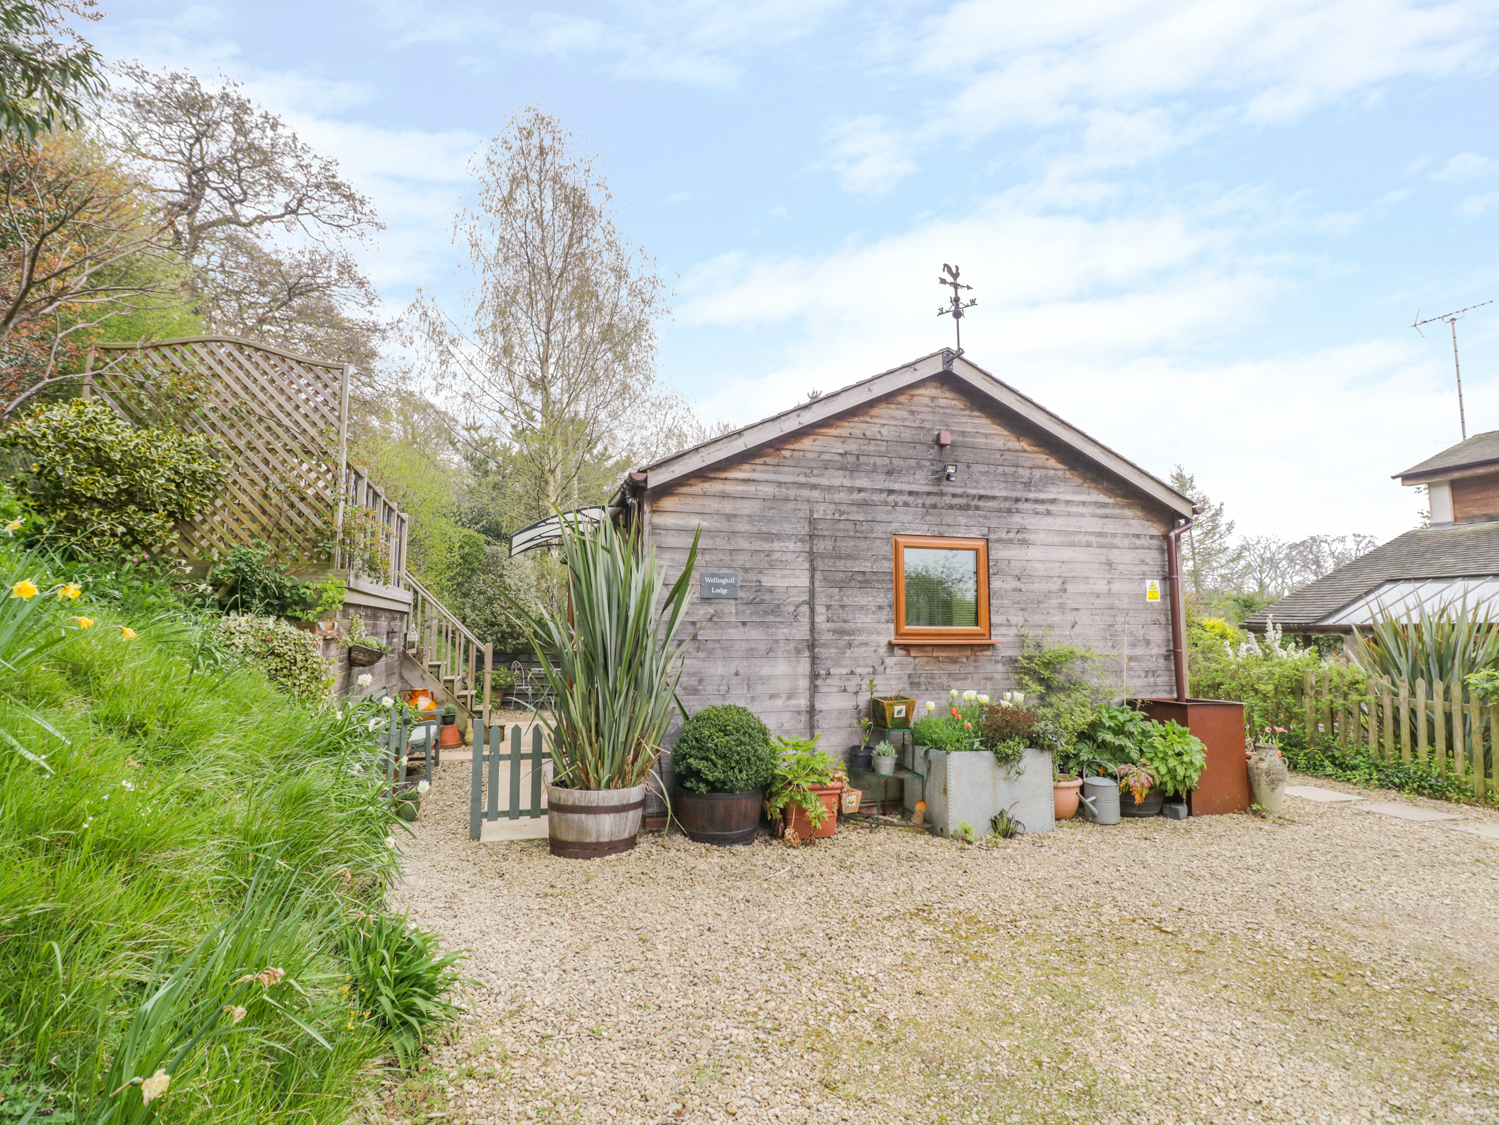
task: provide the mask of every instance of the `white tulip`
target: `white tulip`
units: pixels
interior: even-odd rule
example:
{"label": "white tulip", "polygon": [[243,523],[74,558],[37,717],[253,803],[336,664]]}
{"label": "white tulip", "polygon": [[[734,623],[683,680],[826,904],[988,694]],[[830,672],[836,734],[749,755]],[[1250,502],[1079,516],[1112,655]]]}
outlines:
{"label": "white tulip", "polygon": [[417,792],[419,796],[425,796],[430,789],[430,782],[423,780],[417,784]]}
{"label": "white tulip", "polygon": [[962,697],[965,702],[974,702],[977,696],[977,692],[970,690],[963,693]]}
{"label": "white tulip", "polygon": [[952,689],[949,694],[951,699],[958,699],[960,692],[956,689]]}
{"label": "white tulip", "polygon": [[925,708],[928,713],[934,712],[936,707],[935,701],[927,701],[925,704]]}
{"label": "white tulip", "polygon": [[381,701],[381,707],[388,709],[393,706],[394,700],[389,696],[384,696]]}
{"label": "white tulip", "polygon": [[981,704],[988,704],[990,701],[990,697],[986,694],[979,694],[977,698]]}
{"label": "white tulip", "polygon": [[371,686],[373,678],[372,674],[364,673],[357,678],[357,684],[360,688]]}

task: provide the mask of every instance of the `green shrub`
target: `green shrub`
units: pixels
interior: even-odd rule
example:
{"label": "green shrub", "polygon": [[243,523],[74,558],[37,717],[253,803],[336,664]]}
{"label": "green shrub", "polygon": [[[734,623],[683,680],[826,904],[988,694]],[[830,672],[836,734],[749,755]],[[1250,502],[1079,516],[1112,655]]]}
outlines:
{"label": "green shrub", "polygon": [[28,537],[88,555],[109,555],[132,551],[157,552],[172,541],[175,525],[206,510],[215,491],[227,477],[228,467],[221,444],[214,438],[160,429],[134,429],[99,400],[79,400],[40,406],[28,412],[0,436],[0,446],[21,454],[26,462],[19,481],[19,494],[36,521],[25,529]]}
{"label": "green shrub", "polygon": [[241,545],[230,550],[212,569],[208,581],[217,588],[215,599],[224,612],[279,617],[295,620],[318,620],[326,613],[338,611],[345,599],[346,587],[340,579],[331,577],[317,583],[303,582],[269,561],[274,548],[263,540],[250,545]]}
{"label": "green shrub", "polygon": [[1150,735],[1141,755],[1142,759],[1154,776],[1155,784],[1169,796],[1182,796],[1195,787],[1205,766],[1206,749],[1201,740],[1173,721],[1162,723],[1149,723]]}
{"label": "green shrub", "polygon": [[682,788],[700,793],[739,793],[768,786],[775,772],[777,758],[769,730],[761,720],[746,708],[736,705],[718,705],[700,710],[687,721],[673,749],[672,765]]}
{"label": "green shrub", "polygon": [[1072,748],[1059,763],[1059,768],[1080,777],[1095,769],[1106,775],[1118,776],[1118,767],[1138,763],[1152,736],[1151,725],[1144,715],[1127,706],[1106,704],[1099,708],[1097,716],[1077,737]]}
{"label": "green shrub", "polygon": [[782,816],[789,805],[801,808],[814,829],[822,825],[828,813],[819,796],[811,791],[813,787],[825,787],[844,777],[840,763],[816,746],[820,735],[810,739],[776,737],[779,759],[774,776],[763,803],[767,817],[773,820]]}
{"label": "green shrub", "polygon": [[233,615],[214,620],[211,627],[215,642],[239,657],[294,699],[308,705],[318,705],[325,701],[333,682],[319,642],[312,634],[273,617]]}
{"label": "green shrub", "polygon": [[379,914],[349,922],[343,941],[360,1007],[387,1031],[402,1065],[411,1065],[433,1029],[452,1023],[460,1011],[446,998],[462,981],[453,967],[465,954],[459,952],[437,954],[437,935],[412,926],[405,917]]}
{"label": "green shrub", "polygon": [[1103,658],[1087,643],[1054,643],[1048,633],[1038,637],[1022,631],[1019,635],[1020,651],[1017,657],[1016,684],[1029,699],[1040,720],[1055,730],[1055,741],[1067,746],[1094,720],[1100,707],[1117,697],[1116,688],[1103,674]]}

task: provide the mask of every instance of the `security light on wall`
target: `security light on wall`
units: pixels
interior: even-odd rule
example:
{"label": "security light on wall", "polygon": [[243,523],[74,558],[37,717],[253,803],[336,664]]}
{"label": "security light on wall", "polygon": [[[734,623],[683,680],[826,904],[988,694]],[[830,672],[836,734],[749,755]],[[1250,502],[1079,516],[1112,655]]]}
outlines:
{"label": "security light on wall", "polygon": [[958,466],[954,463],[949,463],[945,465],[945,481],[952,482],[956,480]]}

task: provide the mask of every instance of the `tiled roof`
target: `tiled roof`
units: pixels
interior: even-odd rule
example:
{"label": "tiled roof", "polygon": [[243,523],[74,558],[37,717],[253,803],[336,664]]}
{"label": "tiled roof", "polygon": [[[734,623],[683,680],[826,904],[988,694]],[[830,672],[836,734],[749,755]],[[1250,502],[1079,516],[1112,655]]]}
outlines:
{"label": "tiled roof", "polygon": [[1282,628],[1314,625],[1388,581],[1400,579],[1499,575],[1499,521],[1409,531],[1325,576],[1306,585],[1246,619],[1245,628],[1262,631],[1271,617]]}
{"label": "tiled roof", "polygon": [[1398,478],[1425,475],[1441,471],[1460,469],[1499,461],[1499,431],[1491,431],[1473,436],[1394,476]]}

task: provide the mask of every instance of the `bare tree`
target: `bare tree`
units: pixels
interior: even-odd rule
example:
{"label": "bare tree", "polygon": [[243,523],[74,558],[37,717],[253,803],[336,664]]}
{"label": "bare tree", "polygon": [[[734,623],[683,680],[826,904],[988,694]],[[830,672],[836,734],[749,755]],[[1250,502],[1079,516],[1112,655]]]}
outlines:
{"label": "bare tree", "polygon": [[1244,567],[1243,591],[1278,598],[1345,565],[1373,549],[1379,543],[1375,537],[1361,534],[1338,536],[1322,534],[1287,542],[1273,536],[1260,536],[1243,539],[1238,547]]}
{"label": "bare tree", "polygon": [[115,68],[119,81],[106,102],[106,136],[153,197],[171,234],[173,247],[191,265],[194,303],[211,329],[350,362],[368,375],[384,333],[372,312],[378,299],[346,246],[382,229],[371,202],[341,177],[336,162],[315,153],[286,124],[242,94],[241,84],[227,80],[211,89],[185,70],[153,71],[131,62]]}
{"label": "bare tree", "polygon": [[599,499],[600,480],[616,480],[618,465],[657,452],[686,408],[660,384],[655,373],[656,320],[665,313],[665,285],[650,257],[624,240],[611,215],[611,195],[602,176],[557,119],[532,106],[520,112],[475,160],[478,195],[455,219],[455,237],[475,278],[462,327],[428,298],[413,306],[413,326],[428,374],[453,395],[474,431],[504,439],[518,471],[531,479],[522,488],[542,511]]}

